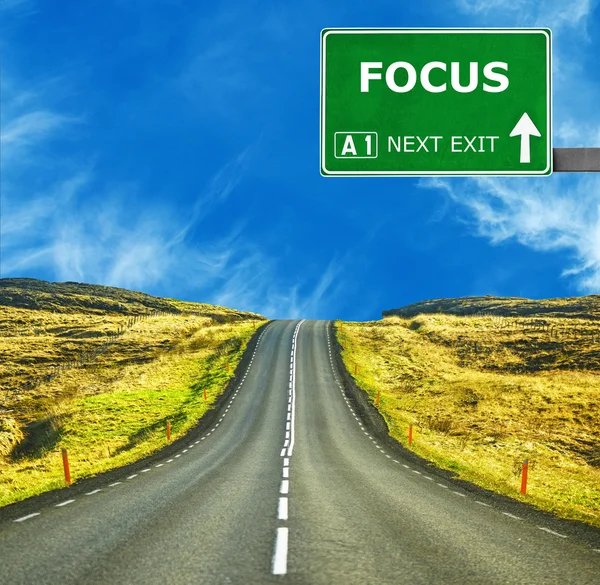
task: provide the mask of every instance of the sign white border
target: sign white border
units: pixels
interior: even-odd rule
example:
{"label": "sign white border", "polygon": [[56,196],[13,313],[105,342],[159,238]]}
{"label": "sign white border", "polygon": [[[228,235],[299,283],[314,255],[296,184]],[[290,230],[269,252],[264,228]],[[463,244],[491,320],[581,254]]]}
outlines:
{"label": "sign white border", "polygon": [[[551,86],[552,74],[552,46],[551,39],[552,31],[548,28],[538,28],[525,27],[521,28],[395,28],[329,28],[321,30],[320,45],[321,60],[320,111],[320,174],[325,177],[336,176],[444,176],[550,176],[552,172],[553,132],[552,119],[552,90]],[[326,168],[325,161],[325,61],[326,41],[328,36],[334,34],[449,34],[447,33],[464,34],[495,34],[499,33],[510,34],[543,34],[546,38],[547,70],[546,68],[547,110],[546,127],[549,131],[547,156],[545,169],[541,171],[415,171],[331,171]]]}

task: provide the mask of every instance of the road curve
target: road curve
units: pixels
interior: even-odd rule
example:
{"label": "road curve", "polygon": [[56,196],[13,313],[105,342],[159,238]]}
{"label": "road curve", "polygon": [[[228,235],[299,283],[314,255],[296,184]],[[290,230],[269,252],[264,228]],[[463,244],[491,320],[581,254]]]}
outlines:
{"label": "road curve", "polygon": [[509,515],[393,453],[371,436],[343,393],[330,351],[332,342],[327,321],[276,321],[265,329],[247,368],[240,373],[237,387],[222,407],[213,427],[178,451],[135,472],[45,507],[17,518],[0,519],[0,584],[181,584],[194,583],[395,584],[598,583],[600,552],[557,532],[544,530],[528,519]]}

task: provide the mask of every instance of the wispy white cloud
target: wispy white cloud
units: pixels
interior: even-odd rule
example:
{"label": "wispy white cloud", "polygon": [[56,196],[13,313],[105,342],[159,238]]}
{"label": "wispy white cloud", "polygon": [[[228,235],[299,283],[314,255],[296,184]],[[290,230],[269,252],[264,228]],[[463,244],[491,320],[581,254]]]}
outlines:
{"label": "wispy white cloud", "polygon": [[0,10],[6,15],[10,13],[17,14],[21,16],[25,16],[31,14],[35,12],[34,3],[30,0],[0,0]]}
{"label": "wispy white cloud", "polygon": [[33,180],[40,172],[37,154],[51,158],[52,142],[63,138],[65,131],[80,119],[47,106],[53,80],[46,85],[40,81],[33,87],[24,88],[13,78],[9,78],[3,96],[1,150],[3,167],[2,212],[0,227],[2,238],[2,275],[34,274],[42,270],[59,280],[78,280],[142,289],[182,279],[187,289],[196,288],[210,297],[223,279],[223,274],[256,269],[249,266],[260,261],[260,253],[248,258],[240,253],[244,245],[238,226],[228,226],[225,233],[216,240],[190,236],[219,206],[224,204],[243,178],[256,145],[244,149],[218,170],[197,197],[191,216],[144,202],[138,196],[139,188],[136,184],[105,186],[95,173],[92,165],[80,162],[76,171],[60,165],[54,155],[55,171],[44,176],[42,181]]}
{"label": "wispy white cloud", "polygon": [[[478,235],[489,239],[492,244],[512,240],[538,251],[563,251],[571,259],[562,274],[574,278],[576,286],[583,292],[600,292],[600,176],[558,174],[546,178],[525,179],[483,178],[463,180],[426,180],[419,183],[422,187],[443,189],[457,205],[466,209]],[[598,80],[590,79],[579,65],[582,44],[586,42],[585,35],[594,6],[592,0],[577,0],[573,2],[526,0],[458,0],[458,5],[481,25],[524,26],[550,26],[554,33],[554,146],[600,146],[600,111],[597,106],[600,99]]]}
{"label": "wispy white cloud", "polygon": [[457,0],[458,8],[465,13],[481,18],[493,18],[496,23],[501,22],[500,26],[530,26],[549,27],[556,31],[564,27],[587,27],[587,18],[592,12],[594,5],[594,0],[571,0],[567,3],[563,0]]}
{"label": "wispy white cloud", "polygon": [[196,199],[190,220],[175,233],[171,244],[179,243],[186,238],[195,225],[202,221],[213,212],[215,208],[224,203],[241,181],[251,162],[254,152],[259,146],[260,138],[256,143],[246,148],[228,162],[213,176],[204,192]]}
{"label": "wispy white cloud", "polygon": [[[191,208],[180,209],[165,202],[158,203],[144,193],[148,186],[136,183],[111,182],[104,169],[98,173],[89,153],[77,152],[78,137],[85,128],[85,118],[64,108],[61,93],[70,83],[53,79],[37,79],[23,84],[19,76],[3,76],[2,117],[3,210],[0,227],[2,234],[1,276],[41,276],[55,280],[73,280],[119,286],[229,305],[280,317],[322,315],[338,292],[341,277],[340,260],[335,256],[322,272],[315,265],[313,274],[281,276],[282,250],[265,250],[246,237],[247,216],[230,223],[226,211],[233,193],[244,181],[261,145],[260,133],[249,146],[238,151],[206,180]],[[241,5],[237,11],[217,11],[216,16],[204,18],[187,62],[175,77],[178,91],[183,91],[205,116],[220,116],[232,127],[270,105],[262,99],[270,92],[256,72],[261,70],[268,77],[268,50],[262,43],[265,33],[289,43],[276,18],[252,33],[239,17],[251,10]],[[32,3],[5,0],[6,9],[27,11],[35,9]],[[57,156],[54,148],[58,142],[67,156]],[[200,46],[203,37],[211,38]],[[235,27],[235,35],[227,27]]]}
{"label": "wispy white cloud", "polygon": [[590,175],[574,184],[565,176],[552,179],[521,179],[516,181],[508,179],[478,178],[468,182],[453,183],[438,179],[422,183],[429,188],[440,188],[446,191],[452,200],[466,207],[475,219],[476,234],[489,238],[494,245],[511,239],[539,251],[569,250],[574,264],[564,271],[564,275],[577,275],[582,290],[594,290],[600,283],[600,177]]}
{"label": "wispy white cloud", "polygon": [[[135,184],[104,186],[90,164],[73,174],[59,173],[50,185],[32,191],[28,171],[35,167],[31,154],[61,133],[72,118],[52,110],[35,110],[48,112],[47,123],[21,112],[4,127],[3,146],[18,143],[20,147],[10,151],[11,167],[2,189],[2,276],[48,273],[55,279],[98,283],[140,290],[179,290],[194,298],[283,317],[318,314],[332,289],[333,265],[329,266],[314,287],[300,297],[298,281],[287,283],[276,277],[279,262],[244,238],[243,223],[231,224],[218,219],[218,213],[243,179],[260,140],[239,152],[217,170],[197,196],[191,215],[147,202],[132,209],[131,202],[137,201],[140,187]],[[205,237],[203,228],[210,221],[223,221],[224,229],[220,237]],[[36,100],[26,99],[30,108],[40,107]],[[3,147],[2,155],[5,163],[7,152]]]}
{"label": "wispy white cloud", "polygon": [[2,233],[3,237],[3,274],[44,269],[53,271],[59,280],[80,280],[141,289],[155,286],[175,278],[185,278],[188,283],[207,291],[220,280],[220,272],[235,269],[241,238],[233,233],[204,244],[188,241],[188,232],[201,224],[214,208],[225,201],[239,180],[248,150],[221,168],[199,196],[192,222],[170,210],[147,204],[133,211],[128,203],[134,200],[135,184],[108,189],[101,187],[92,169],[58,182],[47,192],[23,198],[18,195],[19,184],[15,183],[3,193]]}
{"label": "wispy white cloud", "polygon": [[5,124],[0,135],[5,157],[10,157],[21,148],[31,147],[40,142],[41,140],[50,138],[55,132],[74,120],[74,119],[52,111],[33,111],[19,116]]}

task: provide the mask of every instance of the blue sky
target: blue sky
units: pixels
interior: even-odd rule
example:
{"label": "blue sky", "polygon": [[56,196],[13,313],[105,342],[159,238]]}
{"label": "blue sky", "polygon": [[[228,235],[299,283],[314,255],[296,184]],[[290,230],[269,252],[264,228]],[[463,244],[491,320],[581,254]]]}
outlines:
{"label": "blue sky", "polygon": [[556,174],[549,178],[420,179],[416,178],[323,178],[319,173],[319,42],[321,29],[331,27],[399,27],[540,26],[553,28],[554,146],[600,146],[600,8],[594,0],[471,0],[404,2],[199,2],[171,0],[107,0],[103,2],[3,0],[1,4],[2,92],[2,276],[24,276],[56,281],[92,282],[135,289],[158,295],[222,304],[278,317],[376,319],[385,310],[428,298],[489,294],[538,298],[600,293],[600,174]]}

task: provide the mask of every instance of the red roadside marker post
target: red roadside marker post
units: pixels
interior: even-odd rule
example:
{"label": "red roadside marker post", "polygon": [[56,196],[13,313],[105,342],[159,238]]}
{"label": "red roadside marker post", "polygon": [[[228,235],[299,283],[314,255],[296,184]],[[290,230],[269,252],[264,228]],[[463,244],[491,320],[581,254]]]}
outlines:
{"label": "red roadside marker post", "polygon": [[204,389],[203,394],[204,399],[206,402],[207,398],[207,394],[206,389]]}
{"label": "red roadside marker post", "polygon": [[167,434],[167,441],[170,442],[171,440],[171,424],[169,420],[167,420],[166,430]]}
{"label": "red roadside marker post", "polygon": [[413,426],[411,423],[409,426],[408,441],[409,445],[411,445],[413,441]]}
{"label": "red roadside marker post", "polygon": [[380,391],[378,391],[375,403],[377,405],[381,404],[380,403]]}
{"label": "red roadside marker post", "polygon": [[528,459],[525,459],[522,465],[522,471],[521,486],[520,493],[524,495],[525,495],[527,490],[528,468]]}
{"label": "red roadside marker post", "polygon": [[69,463],[68,458],[68,453],[66,448],[61,448],[62,457],[64,472],[65,480],[67,484],[67,485],[71,485],[71,479]]}

